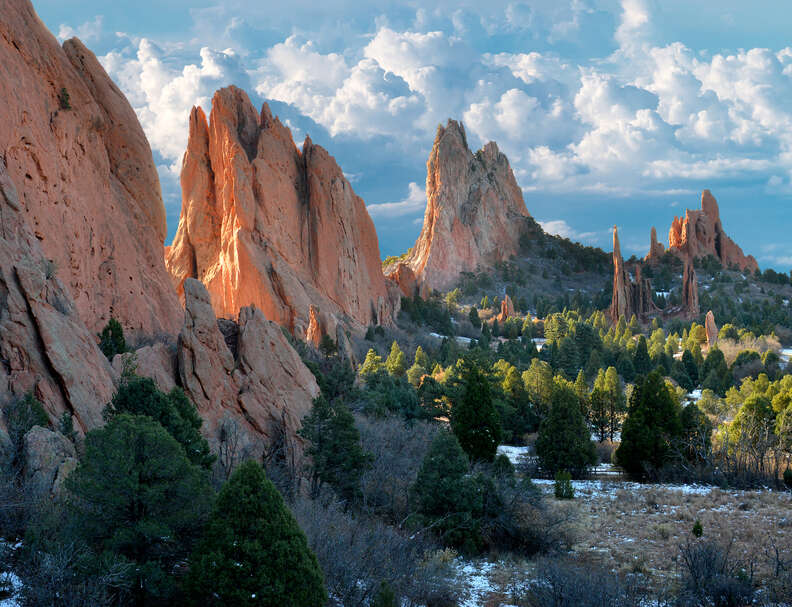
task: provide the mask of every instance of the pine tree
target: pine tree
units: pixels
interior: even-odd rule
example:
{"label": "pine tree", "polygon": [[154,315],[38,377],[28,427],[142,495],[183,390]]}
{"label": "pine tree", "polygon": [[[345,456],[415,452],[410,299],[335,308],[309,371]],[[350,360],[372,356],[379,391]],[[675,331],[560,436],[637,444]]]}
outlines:
{"label": "pine tree", "polygon": [[369,376],[379,373],[385,369],[382,359],[373,348],[368,350],[364,363],[359,370],[359,376],[365,379]]}
{"label": "pine tree", "polygon": [[403,377],[407,369],[406,357],[396,341],[393,341],[389,355],[386,360],[385,366],[389,374],[394,377]]}
{"label": "pine tree", "polygon": [[636,375],[646,376],[652,369],[652,365],[648,350],[646,338],[641,334],[638,341],[633,358],[633,367]]}
{"label": "pine tree", "polygon": [[406,376],[408,381],[414,388],[418,388],[420,386],[422,378],[428,373],[427,369],[416,362],[407,371]]}
{"label": "pine tree", "polygon": [[430,360],[428,356],[420,345],[416,349],[414,357],[414,363],[419,365],[429,370],[430,364]]}
{"label": "pine tree", "polygon": [[354,501],[359,495],[361,477],[370,464],[370,455],[363,450],[360,441],[360,435],[355,425],[354,416],[340,399],[329,402],[322,394],[314,400],[311,413],[304,418],[299,434],[311,443],[305,453],[311,458],[310,473],[313,495],[317,497],[323,483],[327,483],[346,501]]}
{"label": "pine tree", "polygon": [[451,420],[451,427],[462,447],[473,460],[493,461],[501,437],[501,426],[494,404],[489,380],[476,364],[465,360],[461,378],[462,384],[461,395],[452,401]]}
{"label": "pine tree", "polygon": [[667,462],[673,444],[680,436],[682,432],[679,407],[672,398],[660,373],[654,371],[644,380],[637,382],[631,396],[628,415],[622,429],[622,441],[616,452],[616,462],[632,475],[654,474]]}
{"label": "pine tree", "polygon": [[618,430],[620,417],[626,408],[624,393],[618,373],[614,367],[608,367],[605,373],[604,384],[604,388],[607,395],[608,401],[609,436],[612,442],[615,434]]}
{"label": "pine tree", "polygon": [[561,470],[568,470],[575,476],[583,475],[589,466],[596,464],[596,454],[594,446],[590,439],[590,432],[573,389],[567,386],[557,385],[553,395],[552,403],[548,416],[541,422],[536,443],[536,451],[541,467],[547,472],[552,475]]}
{"label": "pine tree", "polygon": [[65,481],[71,497],[70,504],[75,533],[90,547],[95,555],[114,555],[130,562],[131,587],[137,604],[162,603],[172,600],[177,585],[171,577],[174,567],[186,558],[211,507],[212,494],[206,472],[188,460],[181,445],[157,422],[148,417],[120,414],[113,417],[105,427],[89,432],[85,440],[85,454],[74,472]]}
{"label": "pine tree", "polygon": [[266,607],[324,605],[327,599],[322,573],[302,531],[280,495],[258,463],[249,461],[240,465],[220,492],[200,543],[191,558],[187,584],[191,604],[212,607],[223,607],[228,605]]}
{"label": "pine tree", "polygon": [[102,330],[99,336],[100,340],[99,347],[103,354],[111,361],[116,354],[121,354],[128,351],[124,335],[123,328],[117,319],[111,317],[108,323]]}
{"label": "pine tree", "polygon": [[147,416],[159,422],[183,447],[187,456],[191,462],[209,469],[216,458],[211,454],[207,440],[200,434],[202,420],[193,404],[179,387],[175,388],[168,394],[161,392],[151,378],[132,376],[122,383],[105,410],[105,417],[110,417],[124,413]]}
{"label": "pine tree", "polygon": [[471,306],[468,316],[469,320],[471,324],[474,328],[479,328],[481,325],[481,321],[479,316],[478,311],[475,306]]}

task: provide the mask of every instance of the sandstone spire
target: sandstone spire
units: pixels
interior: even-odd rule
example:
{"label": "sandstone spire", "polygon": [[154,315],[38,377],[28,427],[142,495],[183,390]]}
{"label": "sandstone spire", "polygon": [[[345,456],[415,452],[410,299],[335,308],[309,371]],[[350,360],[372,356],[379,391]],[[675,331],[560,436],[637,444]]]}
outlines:
{"label": "sandstone spire", "polygon": [[[474,155],[468,147],[464,126],[450,119],[445,127],[439,126],[427,166],[426,194],[427,202],[422,232],[404,263],[411,269],[419,286],[435,289],[451,289],[462,271],[475,271],[511,257],[518,252],[520,235],[526,218],[530,217],[525,205],[522,194],[506,157],[493,141],[487,144]],[[399,280],[402,276],[398,265],[387,269],[392,278]]]}
{"label": "sandstone spire", "polygon": [[641,275],[641,265],[635,267],[635,280],[633,281],[624,263],[621,253],[617,226],[613,227],[613,256],[614,274],[612,294],[612,301],[609,313],[612,322],[617,323],[622,316],[628,320],[635,314],[639,319],[644,319],[649,316],[656,315],[659,311],[653,302],[651,285],[648,279],[643,279]]}
{"label": "sandstone spire", "polygon": [[705,320],[705,326],[707,337],[707,341],[709,346],[711,347],[717,343],[718,337],[718,328],[716,324],[713,312],[711,310],[707,312]]}
{"label": "sandstone spire", "polygon": [[0,156],[5,160],[8,174],[19,190],[20,204],[30,226],[84,323],[95,333],[114,315],[129,331],[148,334],[178,332],[183,313],[162,262],[163,242],[166,235],[165,212],[151,150],[133,109],[93,55],[78,39],[70,39],[61,46],[38,18],[29,0],[2,0],[0,24]]}
{"label": "sandstone spire", "polygon": [[689,258],[685,258],[683,276],[682,296],[683,304],[683,313],[686,318],[690,319],[697,318],[700,313],[697,278],[693,263]]}
{"label": "sandstone spire", "polygon": [[355,194],[333,157],[307,137],[300,151],[295,145],[289,129],[273,116],[265,103],[259,115],[243,91],[233,86],[219,90],[214,96],[209,122],[199,107],[190,115],[190,135],[181,175],[183,197],[181,218],[175,239],[166,256],[166,264],[181,296],[186,278],[197,278],[207,286],[216,315],[234,318],[243,306],[256,305],[266,317],[285,327],[297,337],[304,338],[313,318],[312,337],[316,339],[316,328],[334,326],[340,322],[357,331],[370,324],[391,323],[398,299],[388,287],[382,272],[376,232],[362,200]]}
{"label": "sandstone spire", "polygon": [[654,226],[651,228],[650,239],[650,248],[645,260],[650,263],[656,263],[661,259],[665,252],[663,244],[658,241],[656,228]]}

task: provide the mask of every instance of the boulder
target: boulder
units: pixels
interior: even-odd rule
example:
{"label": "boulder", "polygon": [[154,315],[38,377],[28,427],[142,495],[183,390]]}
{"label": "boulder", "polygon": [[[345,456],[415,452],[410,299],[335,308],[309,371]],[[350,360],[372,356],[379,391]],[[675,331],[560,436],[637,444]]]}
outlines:
{"label": "boulder", "polygon": [[45,497],[58,492],[64,480],[76,467],[78,463],[76,451],[73,443],[61,434],[36,425],[23,437],[23,475],[25,484],[34,496]]}

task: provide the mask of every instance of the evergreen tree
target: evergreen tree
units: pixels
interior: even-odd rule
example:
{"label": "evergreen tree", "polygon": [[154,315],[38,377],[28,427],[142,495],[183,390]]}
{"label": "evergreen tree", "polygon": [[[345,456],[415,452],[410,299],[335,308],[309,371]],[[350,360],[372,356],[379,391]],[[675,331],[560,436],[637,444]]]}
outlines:
{"label": "evergreen tree", "polygon": [[309,547],[305,536],[280,495],[258,463],[249,461],[240,465],[220,492],[198,548],[191,557],[187,586],[191,601],[194,605],[223,607],[228,605],[243,606],[279,607],[284,605],[303,606],[324,605],[327,600],[322,574],[315,556]]}
{"label": "evergreen tree", "polygon": [[426,369],[430,369],[430,359],[421,346],[417,346],[414,357],[414,363],[419,365]]}
{"label": "evergreen tree", "polygon": [[701,375],[702,379],[702,388],[710,389],[720,396],[724,396],[729,387],[733,384],[733,378],[726,362],[722,351],[718,347],[713,347],[708,353],[703,365]]}
{"label": "evergreen tree", "polygon": [[408,381],[414,388],[418,388],[420,386],[422,378],[428,373],[427,369],[420,365],[416,361],[407,371],[406,376]]}
{"label": "evergreen tree", "polygon": [[406,373],[407,367],[406,357],[396,341],[393,341],[389,355],[386,360],[385,366],[389,374],[394,377],[402,377]]}
{"label": "evergreen tree", "polygon": [[551,475],[562,470],[568,470],[574,475],[579,477],[585,473],[588,467],[596,464],[596,454],[594,446],[590,439],[590,431],[580,408],[579,402],[574,390],[567,386],[557,385],[553,395],[552,403],[548,416],[541,422],[536,443],[536,450],[542,469]]}
{"label": "evergreen tree", "polygon": [[561,339],[559,346],[557,362],[557,366],[570,378],[575,376],[580,366],[578,352],[574,339],[568,335]]}
{"label": "evergreen tree", "polygon": [[638,340],[636,348],[633,357],[633,367],[636,375],[646,376],[652,369],[652,365],[648,350],[646,338],[642,335],[641,335]]}
{"label": "evergreen tree", "polygon": [[368,376],[376,374],[385,369],[382,359],[373,348],[368,350],[364,363],[359,370],[359,374],[362,378],[366,379]]}
{"label": "evergreen tree", "polygon": [[476,364],[470,361],[464,361],[461,380],[462,384],[461,394],[452,400],[451,419],[451,427],[461,446],[473,460],[493,461],[501,437],[501,425],[494,405],[489,379]]}
{"label": "evergreen tree", "polygon": [[617,372],[614,367],[608,367],[605,373],[604,384],[604,388],[608,398],[609,437],[612,442],[615,434],[619,430],[621,414],[626,410],[626,405],[623,388]]}
{"label": "evergreen tree", "polygon": [[488,296],[484,295],[480,303],[480,309],[485,310],[490,308],[491,304]]}
{"label": "evergreen tree", "polygon": [[590,396],[590,420],[596,432],[600,442],[604,441],[607,437],[610,417],[609,418],[610,402],[608,394],[601,388],[595,387]]}
{"label": "evergreen tree", "polygon": [[313,495],[318,496],[322,484],[326,483],[332,487],[340,497],[348,502],[355,500],[360,493],[360,479],[370,463],[370,455],[363,450],[353,416],[349,409],[339,400],[329,402],[321,395],[314,400],[311,413],[304,418],[299,434],[311,443],[305,453],[311,458],[310,475]]}
{"label": "evergreen tree", "polygon": [[161,424],[183,447],[191,462],[209,469],[216,458],[211,454],[207,441],[200,433],[202,420],[193,404],[180,388],[176,387],[171,392],[166,394],[160,391],[152,379],[147,377],[132,376],[124,381],[105,410],[105,417],[110,417],[124,413],[148,416]]}
{"label": "evergreen tree", "polygon": [[108,323],[102,330],[99,336],[100,340],[99,347],[103,354],[111,361],[116,354],[121,354],[128,351],[124,335],[123,328],[117,319],[111,317]]}
{"label": "evergreen tree", "polygon": [[478,311],[475,306],[471,306],[468,316],[469,320],[471,324],[474,328],[479,328],[481,325],[481,321],[479,316]]}
{"label": "evergreen tree", "polygon": [[137,604],[164,603],[173,600],[177,584],[172,578],[174,567],[186,558],[210,509],[212,496],[206,472],[188,460],[181,445],[157,422],[148,417],[120,414],[113,417],[105,427],[89,432],[85,440],[85,454],[74,472],[65,481],[70,494],[74,533],[86,543],[97,557],[107,554],[130,563],[131,588]]}
{"label": "evergreen tree", "polygon": [[627,352],[622,351],[617,360],[616,364],[616,368],[619,374],[623,378],[625,382],[632,382],[635,377],[635,369],[631,358]]}
{"label": "evergreen tree", "polygon": [[328,358],[338,353],[338,346],[336,342],[327,334],[323,334],[320,341],[319,345],[319,349],[326,358]]}
{"label": "evergreen tree", "polygon": [[679,407],[669,393],[662,376],[655,370],[645,380],[640,377],[632,393],[627,418],[622,429],[622,441],[616,452],[616,462],[632,475],[654,474],[666,463],[671,453],[673,443],[679,438],[682,432]]}
{"label": "evergreen tree", "polygon": [[581,411],[584,415],[584,417],[588,417],[589,413],[589,393],[588,386],[586,382],[583,370],[580,370],[574,383],[574,389],[579,401],[581,407]]}

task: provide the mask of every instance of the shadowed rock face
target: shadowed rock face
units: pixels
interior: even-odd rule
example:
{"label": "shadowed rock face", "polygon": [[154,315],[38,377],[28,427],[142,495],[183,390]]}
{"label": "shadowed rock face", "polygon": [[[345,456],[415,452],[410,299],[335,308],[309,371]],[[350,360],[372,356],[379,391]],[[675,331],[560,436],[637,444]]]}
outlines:
{"label": "shadowed rock face", "polygon": [[370,324],[390,324],[399,303],[393,286],[390,291],[382,272],[376,233],[363,201],[355,194],[333,157],[306,137],[301,151],[295,146],[290,132],[264,105],[259,115],[244,92],[232,86],[215,93],[209,122],[200,108],[194,108],[190,117],[190,135],[181,175],[183,198],[181,219],[174,242],[166,254],[166,264],[181,297],[186,278],[197,278],[207,287],[216,315],[234,319],[242,307],[252,305],[296,336],[304,339],[313,319],[312,337],[320,339],[315,327],[343,324],[356,331]]}
{"label": "shadowed rock face", "polygon": [[683,274],[682,303],[683,308],[682,312],[685,317],[689,319],[697,318],[700,313],[697,277],[692,261],[686,257]]}
{"label": "shadowed rock face", "polygon": [[633,281],[624,263],[621,253],[617,227],[613,227],[613,256],[614,274],[611,306],[609,312],[610,318],[615,325],[622,316],[629,321],[633,315],[642,320],[650,316],[657,316],[661,311],[656,307],[652,298],[652,288],[649,280],[641,277],[641,267],[636,265],[636,275]]}
{"label": "shadowed rock face", "polygon": [[80,318],[90,330],[96,332],[114,315],[128,331],[145,334],[176,333],[181,325],[182,311],[162,261],[163,241],[166,234],[165,213],[157,174],[149,146],[133,109],[90,51],[77,38],[65,42],[62,48],[38,18],[28,0],[1,0],[0,9],[0,155],[4,159],[9,176],[17,186],[20,206],[46,257],[52,260]]}
{"label": "shadowed rock face", "polygon": [[52,422],[56,423],[64,412],[73,414],[76,429],[84,431],[102,424],[101,410],[113,395],[115,373],[96,345],[95,336],[87,330],[80,318],[68,291],[54,273],[52,264],[45,256],[25,217],[22,200],[0,160],[0,406],[31,392],[42,402]]}
{"label": "shadowed rock face", "polygon": [[[439,127],[427,165],[427,179],[426,183],[427,203],[422,231],[406,260],[388,268],[388,275],[395,280],[410,282],[402,287],[403,292],[415,291],[416,286],[412,282],[413,275],[418,287],[441,290],[453,287],[461,272],[490,267],[496,262],[506,260],[518,252],[520,235],[526,218],[530,216],[506,156],[500,152],[495,142],[490,142],[474,155],[468,147],[464,127],[456,121],[449,120],[446,127]],[[412,276],[400,269],[403,264],[410,267]]]}
{"label": "shadowed rock face", "polygon": [[[753,272],[758,269],[758,264],[753,256],[746,256],[738,245],[726,235],[721,222],[717,201],[708,189],[702,192],[700,210],[686,210],[685,218],[675,216],[669,231],[669,251],[684,259],[694,260],[704,258],[711,255],[720,261],[724,267],[736,267],[743,271]],[[662,245],[656,242],[656,233],[653,233],[652,241],[647,259],[654,261],[663,254]]]}

